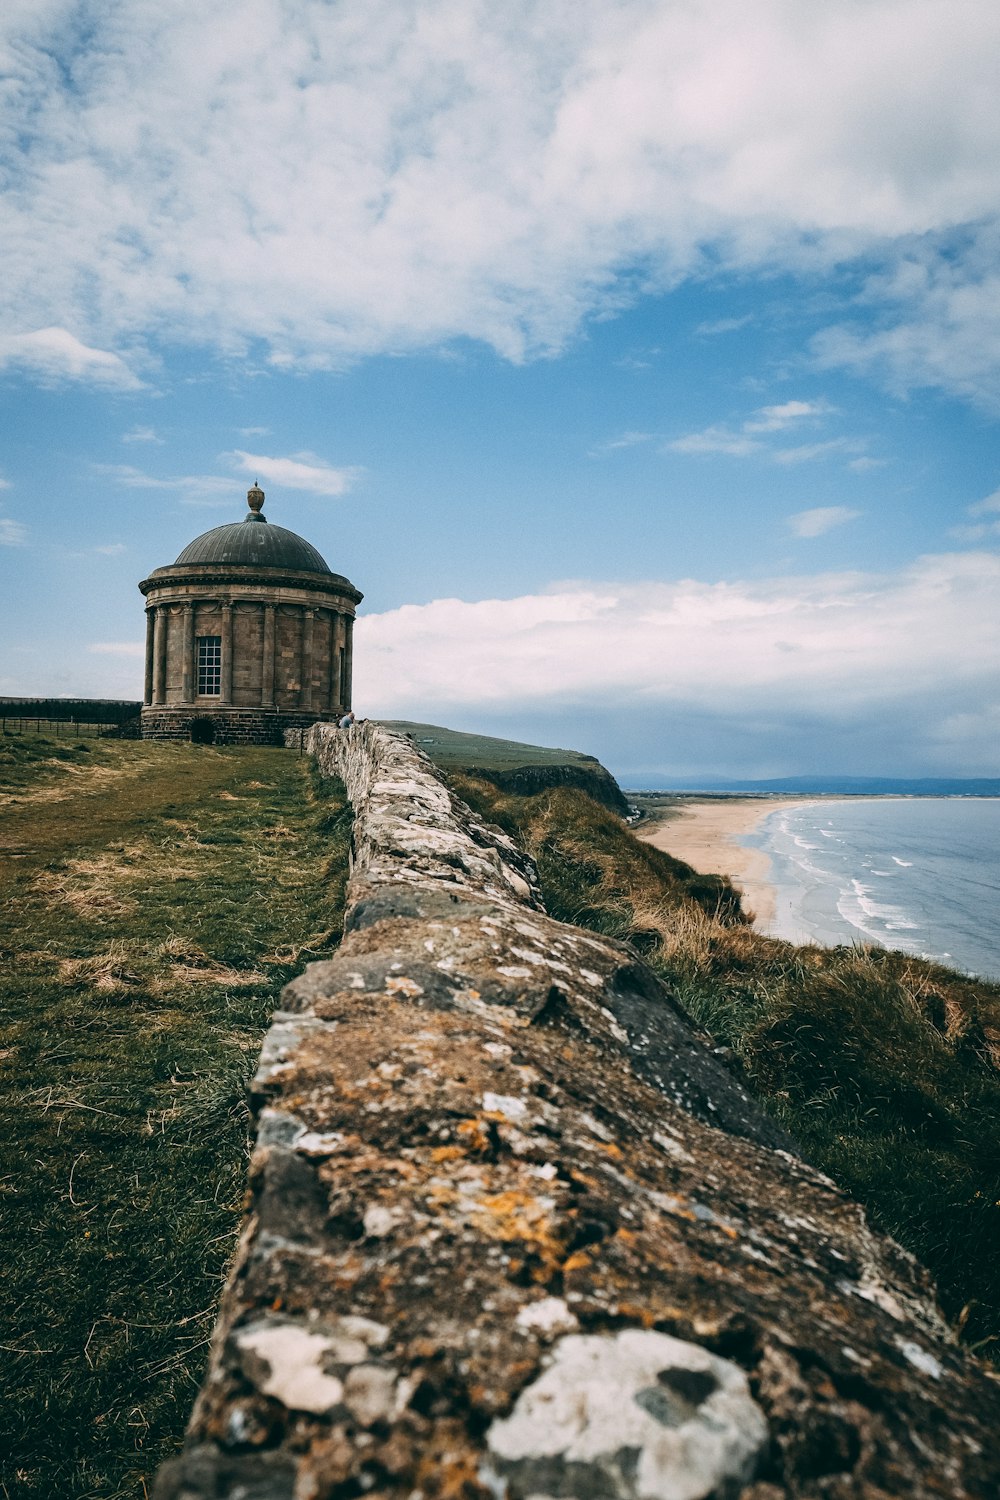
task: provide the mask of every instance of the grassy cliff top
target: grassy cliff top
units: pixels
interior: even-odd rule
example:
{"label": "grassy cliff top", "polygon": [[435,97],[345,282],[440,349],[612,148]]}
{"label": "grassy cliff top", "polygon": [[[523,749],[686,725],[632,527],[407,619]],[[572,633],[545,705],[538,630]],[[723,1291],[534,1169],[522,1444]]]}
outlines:
{"label": "grassy cliff top", "polygon": [[486,770],[507,770],[529,766],[577,766],[591,769],[600,764],[595,757],[572,750],[544,747],[489,736],[470,734],[434,725],[408,721],[387,721],[381,721],[391,731],[407,735],[438,765]]}

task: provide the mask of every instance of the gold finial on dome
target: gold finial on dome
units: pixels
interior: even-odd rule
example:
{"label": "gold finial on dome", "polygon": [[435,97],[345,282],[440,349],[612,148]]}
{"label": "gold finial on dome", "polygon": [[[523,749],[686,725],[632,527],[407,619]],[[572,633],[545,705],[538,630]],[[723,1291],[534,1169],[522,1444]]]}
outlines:
{"label": "gold finial on dome", "polygon": [[255,479],[254,485],[248,490],[247,499],[250,513],[248,519],[261,520],[265,518],[260,514],[266,496]]}

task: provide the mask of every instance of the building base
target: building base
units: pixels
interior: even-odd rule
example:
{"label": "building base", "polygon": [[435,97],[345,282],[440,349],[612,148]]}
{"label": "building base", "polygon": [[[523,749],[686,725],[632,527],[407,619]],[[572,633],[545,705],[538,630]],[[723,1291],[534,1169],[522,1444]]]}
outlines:
{"label": "building base", "polygon": [[232,707],[156,706],[143,707],[141,714],[141,738],[153,740],[180,740],[206,744],[283,744],[285,729],[305,729],[317,722],[336,722],[339,713],[313,711]]}

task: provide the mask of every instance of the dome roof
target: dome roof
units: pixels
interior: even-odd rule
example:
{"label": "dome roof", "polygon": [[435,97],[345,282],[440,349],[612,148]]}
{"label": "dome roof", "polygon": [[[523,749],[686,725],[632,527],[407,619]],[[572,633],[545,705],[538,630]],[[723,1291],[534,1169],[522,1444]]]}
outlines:
{"label": "dome roof", "polygon": [[201,535],[188,544],[178,556],[174,565],[205,564],[248,564],[260,567],[331,574],[331,570],[317,550],[302,537],[284,528],[269,524],[259,512],[264,499],[263,492],[255,485],[247,495],[251,510],[244,520],[219,526]]}

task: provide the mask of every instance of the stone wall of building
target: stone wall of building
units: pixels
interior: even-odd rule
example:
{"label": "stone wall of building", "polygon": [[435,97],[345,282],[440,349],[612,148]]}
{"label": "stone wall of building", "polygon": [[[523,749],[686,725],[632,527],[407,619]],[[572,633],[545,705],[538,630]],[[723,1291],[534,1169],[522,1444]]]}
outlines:
{"label": "stone wall of building", "polygon": [[[305,734],[317,720],[315,712],[231,708],[224,711],[217,711],[209,707],[191,706],[172,709],[143,708],[141,720],[141,738],[168,740],[202,738],[206,742],[221,744],[286,744],[288,733]],[[210,733],[204,730],[205,725],[210,726]]]}
{"label": "stone wall of building", "polygon": [[575,1497],[579,1500],[863,1500],[994,1497],[1000,1384],[958,1346],[939,1314],[925,1272],[891,1240],[873,1233],[861,1209],[813,1169],[692,1032],[674,998],[629,947],[554,922],[543,913],[533,867],[508,838],[477,821],[409,742],[368,723],[342,732],[318,725],[308,739],[322,769],[345,779],[354,807],[353,865],[343,943],[333,960],[311,965],[287,989],[266,1039],[253,1090],[258,1125],[245,1224],[184,1453],[160,1474],[156,1500],[339,1500],[362,1495],[428,1500]]}

